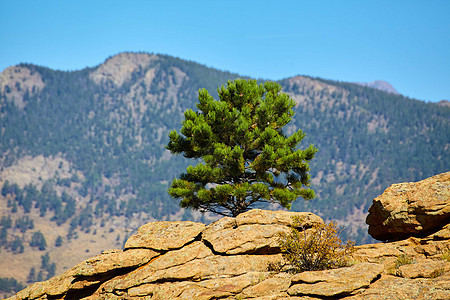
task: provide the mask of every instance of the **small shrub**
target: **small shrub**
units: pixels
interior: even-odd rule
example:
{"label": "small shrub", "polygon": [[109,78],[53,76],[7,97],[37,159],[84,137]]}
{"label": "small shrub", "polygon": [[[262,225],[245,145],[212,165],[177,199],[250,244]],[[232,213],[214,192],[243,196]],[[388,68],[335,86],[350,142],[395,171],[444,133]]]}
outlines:
{"label": "small shrub", "polygon": [[284,257],[296,272],[302,271],[321,270],[347,266],[351,254],[354,250],[354,242],[348,241],[347,244],[343,244],[339,237],[341,231],[333,221],[327,224],[318,224],[309,229],[304,226],[304,218],[297,217],[293,217],[294,225],[289,234],[283,233],[279,233],[279,244]]}
{"label": "small shrub", "polygon": [[442,260],[446,260],[446,261],[450,262],[450,250],[446,250],[448,251],[442,253],[441,258]]}
{"label": "small shrub", "polygon": [[392,276],[402,277],[402,275],[401,271],[392,266],[388,268],[386,272],[387,272],[388,275],[394,275]]}
{"label": "small shrub", "polygon": [[413,263],[413,259],[409,256],[403,254],[398,257],[395,263],[395,267],[397,270],[400,266],[404,265],[411,264]]}
{"label": "small shrub", "polygon": [[281,272],[283,268],[286,264],[284,262],[280,261],[278,262],[269,262],[267,267],[267,271],[271,272],[275,272],[277,273]]}
{"label": "small shrub", "polygon": [[404,277],[402,273],[398,268],[403,265],[411,264],[414,262],[412,258],[411,257],[404,254],[403,254],[399,256],[395,262],[395,264],[389,268],[388,267],[387,274],[400,277]]}
{"label": "small shrub", "polygon": [[437,269],[432,272],[431,271],[430,278],[435,278],[440,276],[444,274],[445,274],[445,270],[442,266],[442,268]]}

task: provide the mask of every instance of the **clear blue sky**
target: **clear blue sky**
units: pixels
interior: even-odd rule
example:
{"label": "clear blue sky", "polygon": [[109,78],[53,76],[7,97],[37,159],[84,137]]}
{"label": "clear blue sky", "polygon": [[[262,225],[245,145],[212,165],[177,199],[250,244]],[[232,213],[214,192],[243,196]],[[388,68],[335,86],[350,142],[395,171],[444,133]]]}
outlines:
{"label": "clear blue sky", "polygon": [[0,70],[23,61],[62,70],[75,70],[100,64],[109,56],[125,51],[141,51],[166,54],[198,62],[216,68],[254,77],[276,80],[296,75],[306,75],[351,82],[367,82],[380,79],[390,82],[400,93],[413,98],[429,101],[450,100],[450,0],[404,1],[378,1],[365,0],[353,1],[323,0],[311,1],[248,1],[242,0],[210,1],[94,1],[0,0]]}

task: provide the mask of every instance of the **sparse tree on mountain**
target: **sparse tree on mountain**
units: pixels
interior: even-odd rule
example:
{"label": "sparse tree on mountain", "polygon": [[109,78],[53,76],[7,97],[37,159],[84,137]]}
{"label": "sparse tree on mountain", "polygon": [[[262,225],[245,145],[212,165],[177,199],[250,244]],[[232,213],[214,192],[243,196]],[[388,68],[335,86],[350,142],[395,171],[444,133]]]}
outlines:
{"label": "sparse tree on mountain", "polygon": [[182,124],[181,135],[175,130],[170,133],[170,140],[166,148],[176,154],[182,153],[186,158],[202,159],[196,166],[189,166],[180,178],[173,181],[168,191],[171,196],[179,199],[182,207],[212,212],[226,216],[235,216],[252,208],[259,202],[278,203],[287,208],[299,197],[309,200],[315,197],[314,191],[310,188],[309,163],[318,150],[311,145],[303,150],[296,148],[305,136],[301,129],[289,136],[283,133],[283,127],[289,123],[294,113],[293,109],[295,102],[286,94],[281,92],[281,86],[273,81],[258,85],[256,80],[237,79],[218,89],[219,101],[215,100],[205,89],[199,90],[198,112],[188,109],[184,114],[185,119]]}
{"label": "sparse tree on mountain", "polygon": [[36,271],[34,267],[33,266],[30,270],[30,272],[27,278],[27,283],[31,284],[32,283],[36,281]]}
{"label": "sparse tree on mountain", "polygon": [[55,247],[61,247],[63,242],[63,240],[61,236],[58,236],[56,240],[55,241]]}
{"label": "sparse tree on mountain", "polygon": [[34,232],[31,239],[30,244],[31,247],[38,247],[39,249],[39,250],[43,251],[46,249],[47,245],[45,238],[41,231],[36,231],[38,232]]}

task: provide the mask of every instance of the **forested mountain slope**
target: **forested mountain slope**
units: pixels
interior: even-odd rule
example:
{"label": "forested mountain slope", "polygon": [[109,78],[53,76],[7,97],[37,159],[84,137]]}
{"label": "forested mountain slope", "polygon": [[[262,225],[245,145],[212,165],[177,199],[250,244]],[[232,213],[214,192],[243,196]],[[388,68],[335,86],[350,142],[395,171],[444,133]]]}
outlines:
{"label": "forested mountain slope", "polygon": [[[108,59],[99,66],[71,72],[56,71],[43,67],[27,64],[10,67],[0,74],[0,210],[1,214],[0,235],[2,257],[0,277],[14,277],[23,283],[48,276],[114,245],[122,243],[138,226],[152,220],[194,220],[207,222],[215,218],[183,210],[167,194],[168,183],[182,172],[190,162],[181,157],[171,157],[165,147],[170,129],[179,129],[184,110],[195,107],[198,88],[206,88],[216,96],[215,88],[239,76],[169,56],[143,53],[122,53]],[[300,200],[294,203],[293,210],[308,210],[319,214],[325,219],[337,219],[348,227],[345,234],[363,243],[369,239],[363,219],[372,199],[392,183],[417,180],[450,170],[450,107],[414,100],[355,84],[298,76],[278,81],[298,103],[293,121],[285,128],[288,134],[300,127],[307,135],[302,147],[314,144],[319,150],[311,165],[313,187],[318,197],[308,203]],[[22,262],[23,266],[13,271],[7,266],[11,261]],[[47,247],[41,247],[44,239]]]}
{"label": "forested mountain slope", "polygon": [[[322,214],[325,218],[344,220],[352,223],[353,219],[368,209],[373,198],[380,194],[391,183],[406,181],[416,181],[431,175],[446,171],[450,166],[450,110],[435,104],[423,102],[353,84],[301,77],[284,79],[280,82],[298,103],[297,109],[292,124],[293,129],[302,128],[308,135],[304,142],[314,144],[320,149],[311,165],[314,185],[318,194],[317,200],[306,203],[298,200],[294,205],[294,210],[310,210]],[[359,227],[359,235],[363,235],[367,230],[363,227]]]}

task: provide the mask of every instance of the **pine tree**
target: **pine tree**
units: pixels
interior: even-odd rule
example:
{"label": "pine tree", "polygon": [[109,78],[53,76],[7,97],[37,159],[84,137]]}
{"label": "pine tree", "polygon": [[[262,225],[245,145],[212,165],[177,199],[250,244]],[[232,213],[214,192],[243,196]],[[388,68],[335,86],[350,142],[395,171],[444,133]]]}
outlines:
{"label": "pine tree", "polygon": [[219,98],[218,102],[204,89],[199,90],[198,112],[189,109],[185,112],[180,135],[175,129],[169,133],[170,140],[166,148],[176,155],[182,153],[186,158],[203,159],[197,166],[189,166],[180,178],[173,181],[168,191],[171,196],[179,199],[182,207],[212,212],[226,216],[235,216],[252,208],[259,202],[278,203],[289,209],[292,202],[301,196],[306,200],[316,197],[314,191],[310,188],[309,163],[318,150],[311,145],[303,150],[296,148],[306,135],[300,130],[287,137],[283,132],[283,127],[289,123],[294,113],[293,109],[295,102],[286,94],[281,92],[281,86],[273,81],[258,85],[256,80],[237,79],[218,89]]}
{"label": "pine tree", "polygon": [[30,270],[30,272],[27,278],[27,283],[31,284],[32,283],[36,281],[36,272],[34,267],[33,266]]}
{"label": "pine tree", "polygon": [[63,242],[63,240],[61,236],[59,234],[57,238],[55,241],[55,247],[61,247]]}
{"label": "pine tree", "polygon": [[45,250],[47,246],[45,238],[42,232],[38,231],[36,232],[34,232],[31,239],[30,244],[31,247],[38,247],[41,251]]}
{"label": "pine tree", "polygon": [[16,236],[14,240],[11,245],[11,251],[16,254],[19,253],[23,253],[24,251],[24,247],[22,242],[20,238]]}

